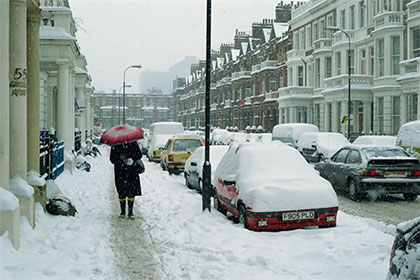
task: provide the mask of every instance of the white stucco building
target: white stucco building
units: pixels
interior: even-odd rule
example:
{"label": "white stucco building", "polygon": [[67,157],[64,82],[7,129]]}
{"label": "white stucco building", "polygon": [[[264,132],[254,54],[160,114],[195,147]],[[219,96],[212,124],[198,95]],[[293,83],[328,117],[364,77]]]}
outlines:
{"label": "white stucco building", "polygon": [[[69,5],[68,0],[1,0],[0,5],[0,74],[0,225],[0,236],[7,231],[9,238],[16,249],[20,248],[20,216],[25,216],[32,227],[35,227],[35,202],[42,193],[33,191],[44,187],[35,185],[39,178],[35,179],[35,183],[28,174],[31,170],[40,173],[40,131],[52,128],[57,131],[58,140],[65,140],[65,150],[72,150],[74,146],[74,136],[76,129],[83,132],[83,140],[92,133],[93,119],[90,101],[90,96],[93,91],[91,80],[86,68],[87,62],[81,51],[75,38],[76,28]],[[78,110],[74,111],[76,102]]]}
{"label": "white stucco building", "polygon": [[[420,1],[386,0],[312,0],[292,11],[292,18],[289,23],[291,30],[292,49],[287,53],[288,87],[280,90],[278,103],[281,116],[285,116],[285,122],[311,122],[320,127],[321,131],[347,132],[347,124],[343,122],[343,117],[348,115],[348,91],[349,41],[344,32],[350,36],[351,108],[351,133],[366,133],[396,135],[402,123],[420,118],[420,89],[419,85],[420,61]],[[342,29],[336,32],[323,29],[327,26],[333,26]]]}
{"label": "white stucco building", "polygon": [[[76,128],[82,132],[82,141],[91,135],[93,120],[90,98],[93,91],[91,84],[91,78],[87,71],[87,63],[86,59],[82,54],[76,38],[76,27],[68,1],[54,1],[44,0],[40,2],[43,15],[43,21],[40,27],[41,93],[41,114],[40,119],[41,125],[41,129],[47,130],[51,127],[56,129],[58,138],[65,141],[65,150],[72,150],[74,146],[74,132]],[[76,103],[79,108],[77,112],[75,110]]]}

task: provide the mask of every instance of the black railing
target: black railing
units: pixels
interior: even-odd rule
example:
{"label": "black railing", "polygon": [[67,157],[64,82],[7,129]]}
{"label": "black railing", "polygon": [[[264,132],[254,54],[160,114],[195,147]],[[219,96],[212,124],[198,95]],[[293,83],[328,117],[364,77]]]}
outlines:
{"label": "black railing", "polygon": [[54,179],[58,177],[64,170],[64,141],[58,141],[55,135],[50,135],[48,131],[40,131],[40,174],[42,178],[47,179]]}
{"label": "black railing", "polygon": [[77,131],[74,133],[75,141],[74,147],[76,154],[79,150],[80,152],[81,146],[82,133],[81,131]]}

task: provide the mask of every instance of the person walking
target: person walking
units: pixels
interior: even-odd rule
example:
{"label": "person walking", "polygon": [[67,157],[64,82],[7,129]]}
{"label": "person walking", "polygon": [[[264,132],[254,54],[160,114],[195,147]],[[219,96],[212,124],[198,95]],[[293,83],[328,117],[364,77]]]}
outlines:
{"label": "person walking", "polygon": [[128,219],[134,220],[135,218],[133,211],[135,196],[142,196],[138,169],[134,167],[134,164],[141,159],[142,155],[141,151],[136,141],[118,144],[111,147],[110,161],[114,164],[114,170],[115,184],[118,194],[121,209],[120,218],[125,218],[126,214],[126,200],[128,203]]}

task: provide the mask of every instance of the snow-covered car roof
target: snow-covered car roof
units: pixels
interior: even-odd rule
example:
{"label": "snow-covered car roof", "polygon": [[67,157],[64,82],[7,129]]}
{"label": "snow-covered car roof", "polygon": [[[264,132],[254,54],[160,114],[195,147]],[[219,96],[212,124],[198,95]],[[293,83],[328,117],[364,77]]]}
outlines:
{"label": "snow-covered car roof", "polygon": [[418,121],[414,121],[403,124],[400,128],[399,131],[397,138],[397,143],[398,145],[407,146],[412,146],[416,148],[420,148],[420,120],[416,120]]}
{"label": "snow-covered car roof", "polygon": [[395,136],[379,135],[361,135],[363,136],[359,136],[353,143],[354,144],[365,144],[382,145],[386,145],[395,146],[397,138]]}
{"label": "snow-covered car roof", "polygon": [[[204,164],[205,152],[205,146],[201,146],[196,149],[186,162],[185,167],[185,171],[187,171],[188,172],[190,168],[198,168],[199,172],[199,174],[202,174],[203,164]],[[209,147],[210,149],[210,162],[212,171],[214,171],[217,167],[224,154],[225,154],[229,147],[230,146],[224,145],[213,145]],[[197,166],[196,167],[192,167],[190,163],[193,160],[197,162]],[[214,172],[212,172],[212,179],[214,176]]]}
{"label": "snow-covered car roof", "polygon": [[[368,160],[373,159],[415,159],[415,158],[406,153],[402,148],[396,146],[382,145],[358,144],[353,144],[349,145],[343,146],[343,148],[348,148],[359,149]],[[383,151],[395,151],[395,153],[385,152],[380,152]]]}
{"label": "snow-covered car roof", "polygon": [[330,183],[326,180],[320,177],[318,172],[310,166],[297,150],[288,145],[277,142],[270,143],[244,143],[231,145],[228,151],[224,156],[215,171],[213,185],[217,185],[218,179],[236,182],[237,189],[239,190],[238,197],[252,207],[252,211],[259,212],[302,209],[336,207],[338,204],[336,195]]}
{"label": "snow-covered car roof", "polygon": [[332,132],[305,132],[299,137],[298,144],[298,149],[300,152],[304,148],[311,148],[312,143],[315,142],[318,152],[323,154],[327,158],[329,158],[342,147],[346,145],[350,144],[346,138],[340,133]]}

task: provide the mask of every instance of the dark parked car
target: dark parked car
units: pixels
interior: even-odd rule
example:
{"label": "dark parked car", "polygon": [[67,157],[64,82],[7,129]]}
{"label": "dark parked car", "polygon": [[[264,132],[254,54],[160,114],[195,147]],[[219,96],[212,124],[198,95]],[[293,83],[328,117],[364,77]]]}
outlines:
{"label": "dark parked car", "polygon": [[398,225],[394,242],[391,253],[389,272],[387,276],[387,280],[407,279],[416,280],[420,279],[420,217],[419,217],[409,221]]}
{"label": "dark parked car", "polygon": [[365,145],[349,145],[342,148],[329,160],[316,164],[315,169],[319,171],[321,176],[329,180],[336,189],[347,191],[351,199],[355,201],[361,200],[366,194],[369,191],[385,195],[392,194],[403,194],[406,201],[414,201],[420,192],[420,165],[419,160],[411,156],[402,149],[398,147],[384,146],[380,147]]}

